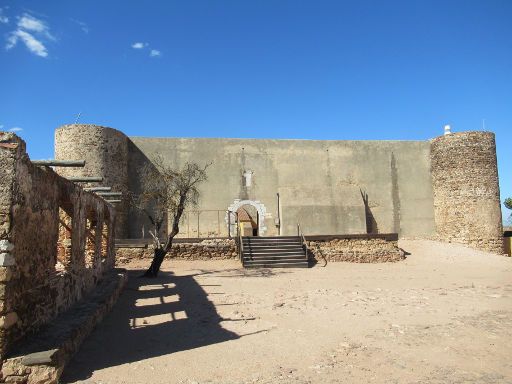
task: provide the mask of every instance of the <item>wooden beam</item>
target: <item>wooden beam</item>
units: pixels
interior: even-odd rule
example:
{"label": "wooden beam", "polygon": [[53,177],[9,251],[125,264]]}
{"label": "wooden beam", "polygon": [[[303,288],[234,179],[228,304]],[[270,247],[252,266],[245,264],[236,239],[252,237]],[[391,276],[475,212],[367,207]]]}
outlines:
{"label": "wooden beam", "polygon": [[111,191],[112,188],[111,187],[107,187],[99,186],[97,187],[90,187],[84,188],[85,191],[94,192],[104,191],[107,192]]}
{"label": "wooden beam", "polygon": [[96,194],[100,196],[111,196],[113,197],[122,196],[122,193],[120,192],[97,192]]}
{"label": "wooden beam", "polygon": [[67,177],[68,180],[75,182],[103,182],[103,177],[87,177],[83,176],[85,177]]}
{"label": "wooden beam", "polygon": [[120,203],[123,201],[121,200],[105,200],[106,202],[111,203]]}
{"label": "wooden beam", "polygon": [[84,167],[85,165],[85,160],[57,160],[53,159],[51,160],[32,160],[32,163],[36,165],[43,166],[48,166],[69,167]]}

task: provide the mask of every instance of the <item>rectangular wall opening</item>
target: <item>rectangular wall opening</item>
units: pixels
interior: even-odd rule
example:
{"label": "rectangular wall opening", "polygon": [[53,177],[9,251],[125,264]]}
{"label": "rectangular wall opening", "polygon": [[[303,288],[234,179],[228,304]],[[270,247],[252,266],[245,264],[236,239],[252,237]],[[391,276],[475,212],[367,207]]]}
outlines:
{"label": "rectangular wall opening", "polygon": [[96,246],[97,224],[98,224],[95,212],[93,211],[89,211],[87,216],[86,223],[86,234],[85,251],[85,266],[88,270],[94,268],[96,257]]}
{"label": "rectangular wall opening", "polygon": [[56,262],[55,266],[56,272],[67,272],[70,268],[72,260],[72,217],[73,207],[70,203],[59,206],[58,229],[58,235],[56,255]]}

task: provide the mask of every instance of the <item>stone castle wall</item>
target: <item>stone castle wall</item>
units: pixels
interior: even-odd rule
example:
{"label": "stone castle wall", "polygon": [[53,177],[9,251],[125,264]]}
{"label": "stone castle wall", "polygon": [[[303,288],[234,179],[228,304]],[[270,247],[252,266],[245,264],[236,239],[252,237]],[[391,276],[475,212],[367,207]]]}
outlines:
{"label": "stone castle wall", "polygon": [[[112,187],[112,192],[121,192],[126,193],[128,189],[128,138],[120,131],[110,128],[87,124],[74,124],[61,126],[55,131],[55,158],[61,160],[86,160],[85,168],[76,168],[56,167],[56,172],[65,177],[76,177],[83,176],[92,177],[96,176],[103,177],[103,182],[85,183],[80,183],[83,187],[106,186]],[[129,208],[126,195],[121,197],[122,203],[116,203],[117,219],[116,236],[120,238],[126,237],[127,216]]]}
{"label": "stone castle wall", "polygon": [[432,140],[431,145],[432,182],[433,186],[435,219],[437,236],[442,240],[461,243],[479,249],[503,255],[503,238],[495,139],[495,134],[488,132],[462,132],[443,136]]}
{"label": "stone castle wall", "polygon": [[[200,186],[201,198],[197,211],[202,213],[200,223],[195,223],[196,216],[187,212],[187,221],[180,236],[191,237],[189,230],[198,237],[227,236],[227,223],[221,222],[220,215],[239,199],[253,201],[266,208],[265,215],[259,219],[265,235],[277,235],[279,231],[275,223],[278,216],[276,193],[280,195],[280,235],[294,234],[298,221],[308,235],[331,233],[398,233],[401,237],[437,238],[447,241],[453,241],[496,253],[502,253],[502,232],[494,134],[486,132],[463,132],[440,137],[428,142],[376,142],[294,140],[207,139],[157,138],[128,137],[114,129],[92,125],[66,125],[56,130],[56,159],[86,160],[85,168],[57,168],[58,172],[66,176],[103,176],[103,185],[110,186],[116,191],[137,193],[144,188],[137,171],[151,162],[152,156],[159,153],[170,166],[181,167],[187,160],[202,163],[213,161],[207,182]],[[125,195],[121,204],[117,204],[118,226],[116,234],[118,238],[137,238],[151,227],[146,217],[130,208]],[[251,185],[245,185],[243,174],[247,171],[252,174]]]}
{"label": "stone castle wall", "polygon": [[1,361],[24,335],[45,325],[91,291],[107,272],[111,271],[115,262],[114,236],[115,212],[112,207],[94,194],[86,192],[72,182],[60,176],[48,167],[37,166],[32,163],[25,152],[25,143],[13,133],[0,132],[0,168],[2,172],[0,179],[0,358]]}

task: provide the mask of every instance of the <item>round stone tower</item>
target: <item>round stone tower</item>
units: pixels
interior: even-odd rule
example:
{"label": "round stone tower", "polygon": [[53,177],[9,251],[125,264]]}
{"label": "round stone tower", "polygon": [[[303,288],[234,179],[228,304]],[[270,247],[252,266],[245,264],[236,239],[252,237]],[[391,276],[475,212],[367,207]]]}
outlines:
{"label": "round stone tower", "polygon": [[435,217],[437,235],[443,240],[463,243],[475,248],[499,254],[503,254],[503,238],[496,151],[495,135],[490,132],[463,132],[459,133],[451,133],[431,140],[431,159]]}
{"label": "round stone tower", "polygon": [[[121,192],[126,193],[128,189],[128,137],[121,132],[111,128],[88,124],[72,124],[59,127],[55,132],[55,158],[61,160],[86,160],[85,168],[75,168],[57,167],[56,171],[64,177],[103,177],[103,182],[85,182],[81,183],[84,187],[107,186],[111,187],[113,192]],[[115,204],[117,213],[116,222],[116,237],[123,238],[127,236],[127,215],[129,206],[125,194],[121,198],[122,202]]]}

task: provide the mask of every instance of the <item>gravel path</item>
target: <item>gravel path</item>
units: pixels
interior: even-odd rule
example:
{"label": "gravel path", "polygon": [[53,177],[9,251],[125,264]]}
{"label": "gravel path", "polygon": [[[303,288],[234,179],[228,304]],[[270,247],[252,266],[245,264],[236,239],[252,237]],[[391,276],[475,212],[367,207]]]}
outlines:
{"label": "gravel path", "polygon": [[136,262],[129,264],[133,276],[115,308],[89,338],[63,374],[64,383],[321,383],[512,383],[511,343],[512,335],[512,259],[470,250],[461,246],[427,241],[402,241],[400,246],[410,253],[406,261],[390,264],[359,264],[335,263],[304,270],[242,270],[236,261],[165,261],[161,277],[150,280],[137,278],[146,263]]}

